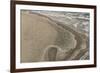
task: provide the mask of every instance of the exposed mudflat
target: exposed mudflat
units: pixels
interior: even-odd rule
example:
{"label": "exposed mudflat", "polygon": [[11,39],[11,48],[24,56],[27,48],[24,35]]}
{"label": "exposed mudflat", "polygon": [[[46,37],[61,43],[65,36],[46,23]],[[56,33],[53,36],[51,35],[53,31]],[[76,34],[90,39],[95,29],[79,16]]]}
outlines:
{"label": "exposed mudflat", "polygon": [[[84,60],[89,59],[88,35],[88,25],[84,26],[86,27],[81,29],[81,30],[76,28],[76,26],[78,27],[79,25],[78,20],[80,20],[87,24],[87,20],[88,22],[89,20],[88,16],[87,18],[83,17],[85,18],[79,16],[78,18],[72,17],[74,15],[70,15],[70,13],[68,17],[68,13],[66,13],[66,16],[59,14],[55,13],[55,14],[51,12],[33,11],[26,11],[22,10],[21,13],[21,62],[31,62],[48,61],[59,61],[76,60]],[[71,18],[68,18],[69,16]],[[67,20],[70,19],[69,21]],[[72,22],[73,20],[74,22]],[[53,16],[54,15],[56,16]],[[64,18],[65,17],[67,18]],[[75,23],[75,26],[74,24]]]}

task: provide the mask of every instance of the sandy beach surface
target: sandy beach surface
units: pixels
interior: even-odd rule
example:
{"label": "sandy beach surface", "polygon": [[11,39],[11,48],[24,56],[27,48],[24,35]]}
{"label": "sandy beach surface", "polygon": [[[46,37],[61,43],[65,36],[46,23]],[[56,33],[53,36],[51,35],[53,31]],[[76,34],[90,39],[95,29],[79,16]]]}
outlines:
{"label": "sandy beach surface", "polygon": [[70,60],[74,60],[87,59],[88,57],[87,40],[87,39],[86,35],[84,35],[74,30],[68,26],[64,26],[63,24],[53,20],[50,18],[48,16],[37,13],[32,13],[28,11],[21,11],[21,62],[31,62],[48,61],[57,61]]}

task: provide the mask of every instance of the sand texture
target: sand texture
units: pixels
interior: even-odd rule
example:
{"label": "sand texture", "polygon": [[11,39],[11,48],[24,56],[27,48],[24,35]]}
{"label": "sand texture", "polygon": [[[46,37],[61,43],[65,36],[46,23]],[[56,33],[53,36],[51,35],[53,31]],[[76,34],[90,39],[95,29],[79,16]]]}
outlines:
{"label": "sand texture", "polygon": [[[89,59],[89,54],[88,37],[88,26],[85,28],[80,29],[82,25],[78,25],[80,24],[84,21],[86,23],[88,23],[89,20],[88,17],[86,19],[85,17],[83,18],[79,16],[79,18],[74,18],[76,17],[74,16],[75,15],[70,15],[70,13],[68,17],[68,13],[65,13],[67,14],[63,16],[64,13],[49,12],[43,11],[45,12],[39,11],[35,11],[21,10],[21,62],[33,62],[50,61],[59,61],[76,60],[85,60]],[[71,18],[68,18],[69,16]]]}

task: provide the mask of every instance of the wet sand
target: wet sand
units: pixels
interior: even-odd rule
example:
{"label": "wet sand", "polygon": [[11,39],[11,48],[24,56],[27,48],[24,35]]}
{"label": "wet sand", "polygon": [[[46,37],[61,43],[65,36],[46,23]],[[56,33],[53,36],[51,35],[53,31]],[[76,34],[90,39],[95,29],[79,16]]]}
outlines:
{"label": "wet sand", "polygon": [[[63,23],[60,23],[51,19],[47,16],[45,16],[40,14],[34,13],[30,13],[25,11],[21,11],[21,62],[31,62],[48,61],[53,61],[70,60],[78,60],[87,52],[87,48],[86,43],[87,39],[85,35],[83,37],[80,33],[79,33],[68,26],[64,26]],[[62,49],[62,52],[59,51],[57,47],[57,49],[50,49],[46,48],[51,45],[56,45]],[[85,44],[85,48],[82,48],[82,45]],[[46,52],[45,49],[49,49]],[[59,54],[56,53],[59,52]],[[85,39],[84,37],[85,36]]]}

